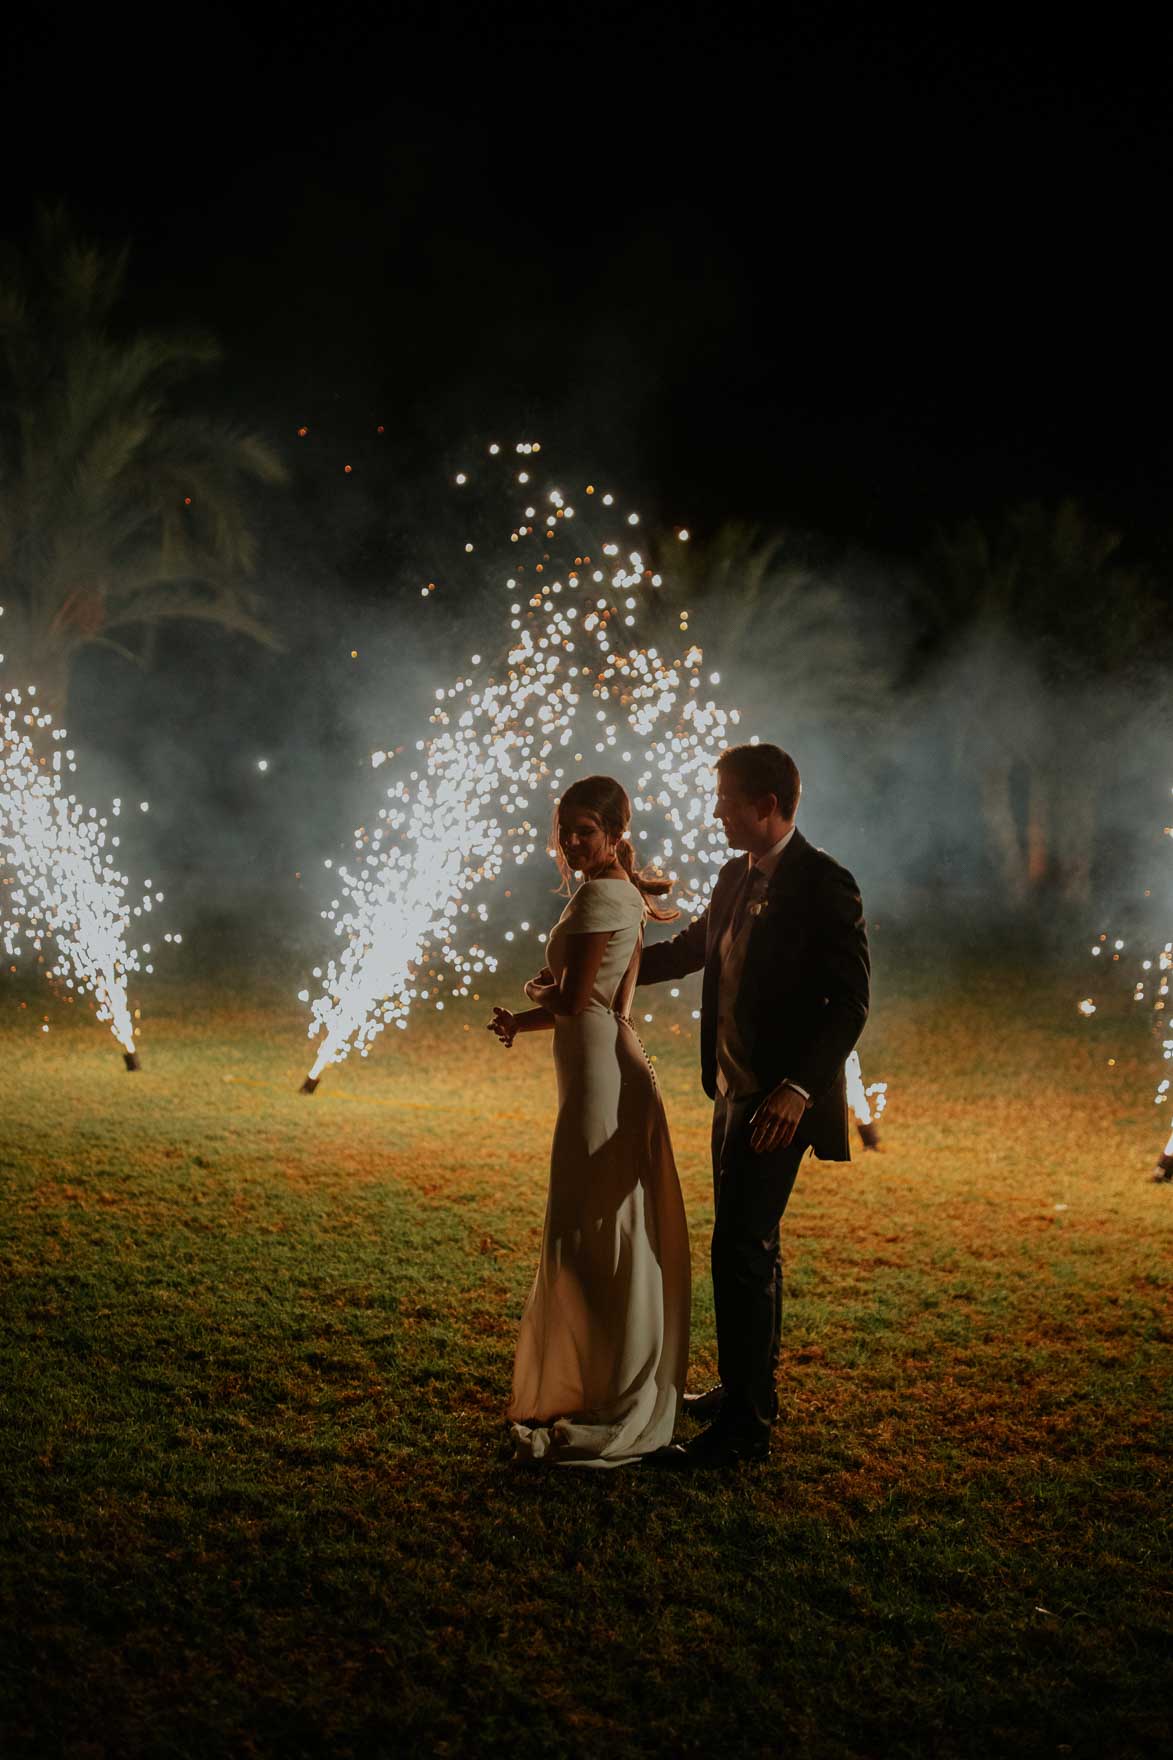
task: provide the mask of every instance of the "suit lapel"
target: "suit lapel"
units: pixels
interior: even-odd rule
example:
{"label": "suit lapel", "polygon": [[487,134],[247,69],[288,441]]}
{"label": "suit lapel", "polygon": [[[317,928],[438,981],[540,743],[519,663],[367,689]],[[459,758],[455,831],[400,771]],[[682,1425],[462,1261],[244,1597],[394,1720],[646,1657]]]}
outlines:
{"label": "suit lapel", "polygon": [[767,919],[773,919],[772,927],[776,947],[779,921],[785,923],[803,863],[802,858],[808,846],[807,841],[797,829],[782,854],[770,879],[767,891],[767,911],[756,918],[751,929],[736,1005],[739,1017],[752,1008],[763,971],[763,954],[768,949],[771,926]]}
{"label": "suit lapel", "polygon": [[735,906],[744,877],[741,867],[742,858],[733,858],[722,870],[715,885],[710,907],[711,917],[707,948],[707,964],[716,961],[720,944]]}
{"label": "suit lapel", "polygon": [[796,880],[802,865],[802,856],[810,846],[797,828],[790,842],[782,853],[769,882],[767,895],[772,909],[778,901],[784,900]]}
{"label": "suit lapel", "polygon": [[[744,856],[734,858],[723,867],[714,888],[710,905],[710,922],[707,946],[707,960],[713,960],[734,910],[742,887],[747,882],[747,867]],[[801,866],[800,854],[809,846],[801,832],[796,829],[790,842],[782,853],[769,882],[766,896],[771,910],[784,899]],[[751,927],[751,942],[763,924],[760,915]]]}
{"label": "suit lapel", "polygon": [[[777,915],[783,911],[801,868],[803,852],[810,846],[797,829],[779,858],[767,886],[766,903],[768,912]],[[750,946],[765,927],[765,917],[760,913],[754,921],[751,929]]]}

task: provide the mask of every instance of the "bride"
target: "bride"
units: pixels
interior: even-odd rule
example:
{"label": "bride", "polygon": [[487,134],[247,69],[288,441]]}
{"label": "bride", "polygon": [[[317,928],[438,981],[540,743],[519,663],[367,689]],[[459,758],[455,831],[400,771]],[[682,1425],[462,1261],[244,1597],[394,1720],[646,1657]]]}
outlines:
{"label": "bride", "polygon": [[684,1387],[689,1343],[690,1259],[685,1216],[663,1104],[651,1065],[628,1017],[640,961],[645,917],[666,921],[679,914],[654,904],[670,883],[643,876],[635,867],[628,796],[616,780],[602,776],[580,779],[565,792],[555,812],[555,855],[567,890],[576,871],[583,876],[547,941],[548,966],[524,987],[534,1007],[520,1014],[496,1007],[489,1028],[508,1049],[518,1034],[552,1029],[559,1106],[552,1145],[549,1190],[540,1262],[522,1317],[508,1412],[518,1459],[598,1467],[630,1463],[670,1443]]}

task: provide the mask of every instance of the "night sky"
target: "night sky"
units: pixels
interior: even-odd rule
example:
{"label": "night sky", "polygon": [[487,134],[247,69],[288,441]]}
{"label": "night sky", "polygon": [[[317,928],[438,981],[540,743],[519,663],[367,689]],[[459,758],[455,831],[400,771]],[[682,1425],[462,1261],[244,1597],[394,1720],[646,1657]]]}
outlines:
{"label": "night sky", "polygon": [[145,322],[192,321],[214,329],[229,351],[216,391],[227,409],[283,442],[303,422],[349,448],[383,422],[400,481],[432,471],[472,437],[534,430],[567,453],[601,461],[662,514],[704,529],[729,516],[791,522],[894,550],[919,548],[936,523],[1025,496],[1075,493],[1146,546],[1165,540],[1173,450],[1168,435],[1167,288],[1162,274],[1170,132],[1159,85],[1168,45],[1119,28],[1063,26],[1046,37],[988,16],[968,39],[959,25],[853,22],[842,9],[637,9],[462,11],[351,6],[244,22],[223,11],[154,15],[155,40],[115,22],[33,28],[8,64],[7,233],[21,236],[35,200],[61,196],[100,238],[133,240],[131,314]]}
{"label": "night sky", "polygon": [[[65,200],[83,232],[133,249],[124,325],[209,328],[225,345],[224,367],[190,387],[191,402],[270,438],[292,470],[291,492],[266,504],[259,585],[284,646],[278,654],[190,625],[165,631],[149,674],[94,648],[77,667],[68,713],[95,792],[136,789],[156,801],[157,862],[193,913],[221,886],[236,904],[252,891],[269,901],[369,809],[368,751],[417,738],[435,678],[450,665],[443,601],[421,612],[418,583],[435,572],[451,475],[492,440],[540,439],[557,471],[605,476],[653,530],[685,524],[702,540],[730,520],[797,532],[900,570],[947,524],[1031,498],[1075,497],[1126,536],[1125,556],[1162,565],[1168,557],[1173,469],[1165,238],[1173,155],[1162,78],[1167,44],[1118,27],[1031,33],[1022,21],[880,25],[826,7],[725,10],[602,6],[584,12],[432,8],[289,10],[252,23],[221,10],[27,23],[7,58],[3,106],[6,238],[26,242],[38,203]],[[910,805],[878,808],[875,777],[831,813],[837,849],[898,883],[927,835],[923,782],[909,779]],[[866,612],[881,661],[897,658],[903,633],[877,599]],[[854,759],[836,747],[821,767],[846,789]],[[1146,798],[1119,811],[1145,825],[1161,810]],[[877,818],[893,828],[883,862],[873,840]],[[949,869],[982,878],[974,852]]]}

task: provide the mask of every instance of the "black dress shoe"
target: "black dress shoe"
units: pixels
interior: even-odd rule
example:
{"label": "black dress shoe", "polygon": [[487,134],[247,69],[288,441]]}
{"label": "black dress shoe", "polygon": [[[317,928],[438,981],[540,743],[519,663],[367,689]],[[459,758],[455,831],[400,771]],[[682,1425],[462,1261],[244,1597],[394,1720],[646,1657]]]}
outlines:
{"label": "black dress shoe", "polygon": [[642,1467],[657,1470],[682,1470],[688,1467],[686,1448],[678,1443],[670,1443],[641,1457],[640,1462]]}
{"label": "black dress shoe", "polygon": [[770,1456],[769,1434],[730,1428],[716,1422],[686,1445],[684,1451],[687,1467],[703,1469],[732,1467],[749,1462],[764,1462]]}
{"label": "black dress shoe", "polygon": [[725,1402],[726,1396],[725,1388],[719,1383],[703,1393],[690,1394],[686,1392],[683,1396],[682,1407],[683,1414],[700,1421],[711,1422],[718,1416]]}

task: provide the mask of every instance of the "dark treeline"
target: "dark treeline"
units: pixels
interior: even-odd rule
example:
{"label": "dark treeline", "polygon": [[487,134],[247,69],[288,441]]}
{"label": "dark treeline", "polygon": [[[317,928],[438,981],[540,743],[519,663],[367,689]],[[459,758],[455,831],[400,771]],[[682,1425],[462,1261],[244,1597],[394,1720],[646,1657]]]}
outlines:
{"label": "dark treeline", "polygon": [[[182,914],[229,928],[265,917],[268,932],[308,945],[315,935],[321,866],[372,805],[369,751],[407,745],[425,732],[431,695],[473,649],[500,652],[508,630],[498,573],[462,548],[472,521],[499,538],[509,508],[455,509],[451,475],[496,439],[542,438],[554,469],[572,482],[616,468],[591,450],[602,430],[567,420],[564,392],[488,435],[467,424],[441,447],[374,394],[313,415],[253,401],[244,409],[207,333],[146,330],[124,317],[126,256],[85,243],[62,213],[46,212],[34,247],[9,251],[3,285],[4,394],[0,574],[7,684],[34,679],[84,751],[84,793],[150,795],[154,812],[138,834]],[[645,628],[664,648],[699,641],[725,701],[745,708],[745,726],[794,750],[806,777],[805,826],[858,870],[874,910],[908,925],[1005,931],[1011,926],[1090,924],[1099,910],[1121,911],[1156,883],[1171,778],[1163,676],[1169,662],[1167,553],[1157,524],[1138,545],[1075,497],[1021,499],[951,522],[927,515],[913,542],[874,541],[865,527],[831,534],[781,490],[776,518],[713,519],[682,544],[652,482],[640,541],[664,580]],[[631,506],[650,483],[606,479]]]}

